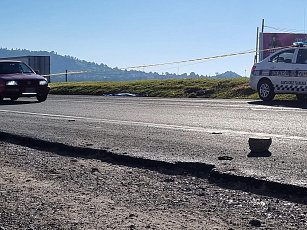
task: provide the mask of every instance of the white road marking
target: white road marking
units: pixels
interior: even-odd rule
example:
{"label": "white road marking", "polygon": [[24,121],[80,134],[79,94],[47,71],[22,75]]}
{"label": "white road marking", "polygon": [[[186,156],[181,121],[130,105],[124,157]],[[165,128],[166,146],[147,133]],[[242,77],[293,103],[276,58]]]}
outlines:
{"label": "white road marking", "polygon": [[137,121],[119,120],[108,119],[98,118],[94,118],[78,116],[72,116],[57,114],[52,114],[38,113],[18,111],[8,110],[0,110],[3,113],[7,113],[18,114],[35,116],[52,118],[57,119],[66,119],[83,120],[106,123],[124,125],[131,125],[158,128],[175,130],[186,131],[200,132],[213,134],[216,133],[222,133],[218,135],[239,135],[250,136],[267,137],[283,139],[298,140],[303,141],[307,141],[307,137],[297,136],[291,136],[280,134],[269,133],[251,132],[237,130],[225,129],[213,129],[209,128],[181,125],[163,124]]}
{"label": "white road marking", "polygon": [[[202,107],[211,108],[229,108],[235,110],[242,110],[263,111],[286,112],[307,113],[307,111],[300,108],[271,107],[273,106],[259,105],[255,106],[244,103],[244,105],[232,104],[233,105],[227,104],[223,102],[221,104],[205,103],[202,102],[222,102],[218,100],[203,100],[189,101],[183,100],[179,101],[163,100],[159,101],[167,103],[159,104],[160,107],[165,107],[174,106],[183,107],[204,108]],[[91,104],[97,104],[120,105],[126,105],[143,106],[145,105],[152,106],[151,101],[155,101],[154,99],[150,100],[142,101],[135,100],[134,102],[129,102],[117,101],[120,99],[114,99],[114,101],[94,101],[90,100]],[[57,102],[59,101],[63,102],[76,103],[88,103],[88,100],[65,100],[67,99],[56,100],[48,99],[48,101],[53,101]],[[226,101],[229,102],[237,102],[235,101]],[[176,103],[178,102],[186,102],[184,103]]]}

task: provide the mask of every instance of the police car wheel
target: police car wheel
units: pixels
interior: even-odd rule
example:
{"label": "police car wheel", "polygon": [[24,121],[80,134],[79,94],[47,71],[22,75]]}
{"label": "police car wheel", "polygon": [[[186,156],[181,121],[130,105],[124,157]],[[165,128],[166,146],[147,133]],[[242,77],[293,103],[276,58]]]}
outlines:
{"label": "police car wheel", "polygon": [[10,97],[11,101],[16,101],[18,99],[17,95],[16,97],[11,97],[11,99]]}
{"label": "police car wheel", "polygon": [[262,99],[264,101],[272,101],[274,98],[275,97],[274,88],[271,82],[272,81],[270,81],[266,79],[262,79],[258,84],[258,94],[261,100]]}

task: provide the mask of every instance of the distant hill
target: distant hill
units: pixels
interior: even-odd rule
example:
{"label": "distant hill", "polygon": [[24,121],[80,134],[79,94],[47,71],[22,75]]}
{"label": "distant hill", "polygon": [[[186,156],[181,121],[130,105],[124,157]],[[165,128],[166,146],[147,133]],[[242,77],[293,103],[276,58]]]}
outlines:
{"label": "distant hill", "polygon": [[[51,73],[62,73],[66,71],[82,71],[86,70],[88,73],[77,74],[73,75],[69,75],[68,80],[71,81],[121,81],[155,79],[192,78],[198,78],[211,77],[195,74],[193,71],[189,74],[185,73],[179,75],[171,73],[164,73],[163,75],[155,72],[146,73],[141,71],[131,70],[123,70],[116,68],[111,68],[104,64],[98,64],[93,62],[89,62],[70,56],[64,55],[66,56],[60,55],[53,51],[50,52],[46,51],[32,51],[24,49],[12,49],[0,48],[0,57],[8,58],[6,57],[27,56],[31,55],[36,56],[50,56],[51,68]],[[214,76],[214,78],[229,78],[240,77],[239,75],[230,71],[225,72],[225,73]],[[55,76],[51,78],[52,82],[64,81],[66,77],[62,76]]]}
{"label": "distant hill", "polygon": [[216,74],[218,75],[211,77],[214,78],[222,79],[229,78],[236,78],[241,77],[241,76],[234,72],[230,71],[225,71],[227,72],[220,74]]}

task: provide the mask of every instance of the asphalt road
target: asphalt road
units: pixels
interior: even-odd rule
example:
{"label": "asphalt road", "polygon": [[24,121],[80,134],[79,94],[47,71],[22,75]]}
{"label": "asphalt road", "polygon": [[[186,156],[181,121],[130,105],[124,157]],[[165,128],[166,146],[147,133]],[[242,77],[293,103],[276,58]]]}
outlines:
{"label": "asphalt road", "polygon": [[[307,112],[306,107],[295,102],[275,102],[271,104],[264,104],[258,101],[238,100],[175,99],[120,97],[74,96],[62,96],[50,95],[46,102],[36,103],[35,99],[20,99],[15,102],[5,101],[0,105],[1,123],[0,131],[30,136],[77,146],[83,146],[104,149],[117,153],[169,161],[192,161],[212,163],[221,169],[232,173],[248,175],[260,178],[307,187],[307,176],[306,160],[307,138],[306,134],[307,126]],[[261,136],[270,137],[274,140],[270,149],[272,155],[269,157],[248,157],[249,152],[248,137]],[[218,156],[231,156],[232,160],[218,160]]]}

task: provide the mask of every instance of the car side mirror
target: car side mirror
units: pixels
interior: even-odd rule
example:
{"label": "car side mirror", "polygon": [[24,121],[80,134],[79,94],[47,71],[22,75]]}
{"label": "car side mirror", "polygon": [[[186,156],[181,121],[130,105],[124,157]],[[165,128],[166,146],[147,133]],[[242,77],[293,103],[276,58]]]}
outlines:
{"label": "car side mirror", "polygon": [[35,70],[35,73],[38,74],[40,73],[39,70]]}

